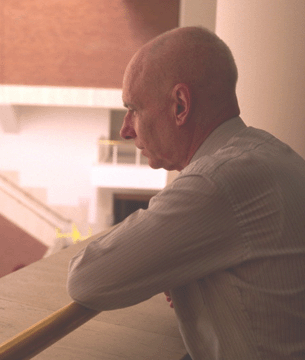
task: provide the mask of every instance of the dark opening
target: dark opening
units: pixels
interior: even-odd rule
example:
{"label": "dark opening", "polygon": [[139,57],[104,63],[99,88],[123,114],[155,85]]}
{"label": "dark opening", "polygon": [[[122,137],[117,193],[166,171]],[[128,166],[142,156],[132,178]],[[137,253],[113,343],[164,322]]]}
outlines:
{"label": "dark opening", "polygon": [[114,225],[117,224],[122,221],[131,214],[141,208],[143,209],[147,209],[148,207],[149,202],[150,198],[154,195],[141,195],[119,194],[114,194]]}

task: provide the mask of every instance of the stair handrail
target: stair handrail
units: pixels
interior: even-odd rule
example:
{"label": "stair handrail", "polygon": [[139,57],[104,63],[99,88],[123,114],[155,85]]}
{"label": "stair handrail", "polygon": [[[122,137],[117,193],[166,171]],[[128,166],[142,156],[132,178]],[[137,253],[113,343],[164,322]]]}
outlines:
{"label": "stair handrail", "polygon": [[[65,224],[67,226],[71,226],[72,222],[72,220],[65,217],[55,211],[39,200],[10,180],[7,177],[0,173],[0,180],[13,190],[20,194],[29,201],[35,203],[37,206],[42,208],[53,217],[60,221],[60,222]],[[24,206],[33,212],[38,216],[51,225],[57,228],[58,224],[54,224],[31,208],[26,204],[26,201],[22,201],[22,199],[16,197],[10,193],[2,189],[5,193]]]}
{"label": "stair handrail", "polygon": [[0,345],[0,360],[27,360],[32,358],[46,349],[50,346],[64,337],[100,313],[100,312],[85,307],[75,302],[71,302],[71,303],[61,308],[45,318]]}

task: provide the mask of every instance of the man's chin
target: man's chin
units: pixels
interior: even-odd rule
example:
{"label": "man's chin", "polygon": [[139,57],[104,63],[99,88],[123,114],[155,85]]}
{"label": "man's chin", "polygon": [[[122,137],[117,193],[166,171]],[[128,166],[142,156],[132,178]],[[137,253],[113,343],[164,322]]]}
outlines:
{"label": "man's chin", "polygon": [[175,166],[171,164],[169,164],[163,161],[159,160],[159,161],[148,158],[148,165],[153,169],[158,169],[162,168],[169,171],[173,170],[177,170]]}
{"label": "man's chin", "polygon": [[153,169],[159,169],[163,167],[159,162],[154,161],[149,158],[148,161],[148,165]]}

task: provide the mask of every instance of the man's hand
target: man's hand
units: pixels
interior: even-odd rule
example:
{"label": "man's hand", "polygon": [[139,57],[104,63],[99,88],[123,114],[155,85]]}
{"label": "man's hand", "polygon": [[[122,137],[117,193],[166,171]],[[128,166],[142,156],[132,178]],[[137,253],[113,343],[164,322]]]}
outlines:
{"label": "man's hand", "polygon": [[164,293],[166,297],[167,302],[168,301],[171,308],[174,308],[172,300],[170,296],[170,292],[169,291],[165,291]]}

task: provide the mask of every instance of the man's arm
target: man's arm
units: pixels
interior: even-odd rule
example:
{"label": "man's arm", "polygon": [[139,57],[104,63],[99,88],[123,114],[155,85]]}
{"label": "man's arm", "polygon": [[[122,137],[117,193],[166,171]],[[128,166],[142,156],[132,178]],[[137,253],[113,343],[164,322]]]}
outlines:
{"label": "man's arm", "polygon": [[236,226],[230,205],[219,191],[213,181],[199,176],[183,176],[176,179],[173,183],[151,200],[148,210],[140,210],[132,214],[108,234],[92,242],[71,260],[69,269],[68,284],[68,291],[73,299],[85,306],[100,311],[130,306],[145,300],[157,294],[186,284],[195,279],[199,279],[212,272],[241,261],[244,255],[241,243],[237,238]]}

